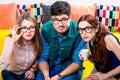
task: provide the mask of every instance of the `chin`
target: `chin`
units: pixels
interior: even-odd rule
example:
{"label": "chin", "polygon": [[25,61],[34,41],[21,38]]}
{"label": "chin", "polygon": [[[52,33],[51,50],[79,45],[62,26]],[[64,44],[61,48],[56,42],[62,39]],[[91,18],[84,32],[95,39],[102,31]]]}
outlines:
{"label": "chin", "polygon": [[91,40],[85,39],[84,40],[84,41],[89,42]]}
{"label": "chin", "polygon": [[59,31],[60,34],[64,34],[66,31]]}
{"label": "chin", "polygon": [[33,38],[26,38],[24,39],[28,41],[32,39]]}

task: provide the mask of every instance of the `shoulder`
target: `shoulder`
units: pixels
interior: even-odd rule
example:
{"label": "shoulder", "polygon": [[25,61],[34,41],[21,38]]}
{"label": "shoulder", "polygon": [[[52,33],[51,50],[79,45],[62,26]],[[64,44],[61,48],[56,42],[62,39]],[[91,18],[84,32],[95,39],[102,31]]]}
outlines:
{"label": "shoulder", "polygon": [[52,21],[53,20],[49,20],[49,21],[45,23],[42,25],[42,29],[45,29],[50,27],[53,26]]}
{"label": "shoulder", "polygon": [[111,48],[117,46],[118,44],[118,42],[116,38],[114,38],[116,37],[111,34],[109,34],[105,36],[104,40],[107,48],[111,50]]}
{"label": "shoulder", "polygon": [[115,38],[116,37],[111,34],[107,34],[109,35],[106,35],[104,39],[106,43],[107,42],[116,42],[118,40]]}
{"label": "shoulder", "polygon": [[13,39],[9,36],[8,35],[5,39],[5,41],[11,41]]}
{"label": "shoulder", "polygon": [[78,25],[78,23],[76,21],[72,20],[70,22],[70,26],[77,27]]}
{"label": "shoulder", "polygon": [[4,43],[4,47],[8,46],[12,40],[13,39],[9,36],[8,35],[5,39]]}
{"label": "shoulder", "polygon": [[49,21],[42,25],[41,30],[42,31],[47,31],[53,29],[53,24],[51,19],[50,21]]}

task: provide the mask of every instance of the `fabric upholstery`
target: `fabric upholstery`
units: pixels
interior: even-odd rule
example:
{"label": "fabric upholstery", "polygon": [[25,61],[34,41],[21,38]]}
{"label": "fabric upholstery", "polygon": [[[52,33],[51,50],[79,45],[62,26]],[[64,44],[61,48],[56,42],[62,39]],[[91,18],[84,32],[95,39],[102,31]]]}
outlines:
{"label": "fabric upholstery", "polygon": [[51,20],[50,9],[50,5],[43,5],[43,15],[44,23],[48,21],[49,20]]}
{"label": "fabric upholstery", "polygon": [[120,32],[120,6],[114,6],[110,5],[112,6],[108,5],[104,5],[100,4],[99,6],[98,4],[97,12],[97,16],[98,20],[104,24],[106,26],[110,28],[110,31],[114,32],[118,31],[116,32]]}
{"label": "fabric upholstery", "polygon": [[0,4],[0,28],[3,29],[9,29],[11,26],[12,28],[15,23],[16,25],[17,17],[16,7],[15,3],[10,3],[6,4]]}
{"label": "fabric upholstery", "polygon": [[95,16],[97,7],[97,4],[86,6],[77,5],[71,4],[71,19],[76,20],[74,21],[78,21],[78,20],[81,16],[86,14],[90,14],[94,16]]}
{"label": "fabric upholstery", "polygon": [[31,4],[25,5],[27,4],[20,5],[22,4],[17,4],[17,8],[21,15],[23,11],[28,11],[32,13],[33,13],[33,16],[34,14],[37,20],[39,25],[42,26],[43,22],[43,12],[42,8],[43,4],[41,3],[37,4]]}

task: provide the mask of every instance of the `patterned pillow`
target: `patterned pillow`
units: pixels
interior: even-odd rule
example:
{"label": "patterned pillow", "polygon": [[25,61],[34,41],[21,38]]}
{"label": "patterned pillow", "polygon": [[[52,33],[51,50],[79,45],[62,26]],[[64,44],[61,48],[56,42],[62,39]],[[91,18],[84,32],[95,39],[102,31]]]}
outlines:
{"label": "patterned pillow", "polygon": [[22,4],[24,5],[18,4],[17,3],[17,8],[21,15],[23,13],[21,12],[27,11],[32,12],[30,13],[34,13],[33,14],[36,18],[38,22],[38,23],[41,27],[43,23],[43,12],[42,8],[43,4],[41,3],[39,4],[30,4],[26,5]]}
{"label": "patterned pillow", "polygon": [[3,29],[9,29],[9,28],[14,26],[12,25],[15,25],[17,20],[17,16],[16,7],[15,3],[10,3],[8,4],[0,4],[0,28]]}
{"label": "patterned pillow", "polygon": [[101,22],[106,26],[110,28],[110,31],[115,32],[115,31],[119,31],[120,33],[120,6],[115,6],[103,5],[99,4],[101,5],[98,5],[97,12],[97,17],[99,20]]}
{"label": "patterned pillow", "polygon": [[71,4],[71,19],[76,20],[74,21],[78,21],[79,18],[83,15],[90,14],[94,16],[95,16],[97,7],[97,4],[86,6],[77,5]]}

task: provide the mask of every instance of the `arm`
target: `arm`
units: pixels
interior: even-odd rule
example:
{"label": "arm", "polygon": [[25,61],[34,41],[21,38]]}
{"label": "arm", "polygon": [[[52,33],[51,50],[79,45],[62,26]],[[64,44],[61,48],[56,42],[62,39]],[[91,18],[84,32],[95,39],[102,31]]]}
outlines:
{"label": "arm", "polygon": [[37,59],[36,59],[33,64],[30,68],[30,70],[35,71],[37,69],[37,65],[38,65]]}
{"label": "arm", "polygon": [[81,68],[82,68],[82,62],[79,57],[78,55],[80,50],[86,48],[87,48],[87,43],[82,40],[81,41],[74,51],[73,52],[73,57],[72,55],[73,63],[68,66],[65,70],[60,73],[61,76],[63,77],[71,74],[76,72],[77,71]]}
{"label": "arm", "polygon": [[20,38],[23,33],[21,31],[20,34],[17,34],[17,31],[20,27],[18,25],[14,25],[13,28],[14,29],[10,29],[12,36],[13,37],[7,37],[5,41],[5,44],[3,49],[2,56],[0,60],[0,66],[2,69],[6,69],[8,65],[9,63],[10,65],[10,58],[13,52],[13,49],[15,48],[13,48],[16,41]]}
{"label": "arm", "polygon": [[37,67],[38,61],[37,63],[37,59],[36,59],[33,64],[25,73],[25,77],[29,79],[34,79],[35,77],[35,72]]}
{"label": "arm", "polygon": [[49,76],[49,66],[47,62],[41,62],[40,64],[39,62],[39,67],[44,76],[44,78],[50,77]]}
{"label": "arm", "polygon": [[120,61],[120,45],[115,38],[111,35],[107,35],[105,38],[105,41],[107,49],[114,52],[114,53]]}
{"label": "arm", "polygon": [[8,68],[7,67],[10,63],[10,58],[12,54],[13,50],[14,42],[10,40],[12,39],[9,37],[8,36],[5,40],[5,42],[3,50],[2,55],[0,59],[0,68],[4,69]]}
{"label": "arm", "polygon": [[[105,38],[105,41],[107,49],[114,52],[114,53],[117,57],[119,60],[120,62],[120,45],[115,38],[111,35],[107,35]],[[107,73],[108,77],[113,76],[119,74],[120,74],[120,64],[119,66],[112,70]]]}
{"label": "arm", "polygon": [[49,77],[49,67],[48,63],[49,55],[49,44],[47,43],[41,33],[42,45],[42,50],[40,55],[39,56],[39,60],[38,61],[39,65],[38,66],[42,73],[43,73],[44,77],[44,78]]}
{"label": "arm", "polygon": [[[116,39],[111,35],[106,35],[104,39],[105,40],[106,48],[110,51],[114,52],[114,53],[117,57],[120,61],[120,52],[119,54],[120,50],[120,46]],[[120,74],[120,64],[119,66],[112,70],[106,73],[97,72],[89,76],[92,78],[97,79],[99,78],[100,80],[104,80],[102,79],[106,80],[106,79],[114,76],[118,74]]]}

